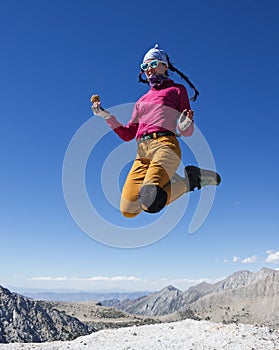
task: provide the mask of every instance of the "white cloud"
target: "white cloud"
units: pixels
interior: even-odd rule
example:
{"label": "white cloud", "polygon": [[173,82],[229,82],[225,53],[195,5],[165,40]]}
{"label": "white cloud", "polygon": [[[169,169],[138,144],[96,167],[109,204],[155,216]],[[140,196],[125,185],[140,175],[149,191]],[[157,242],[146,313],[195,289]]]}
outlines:
{"label": "white cloud", "polygon": [[256,263],[257,259],[257,256],[255,255],[253,256],[241,259],[240,257],[234,256],[233,256],[232,260],[234,263],[239,262],[243,264],[247,264]]}
{"label": "white cloud", "polygon": [[111,277],[103,276],[96,276],[84,278],[72,277],[58,277],[43,276],[39,277],[33,277],[29,280],[36,281],[55,281],[76,282],[115,282],[136,281],[140,281],[141,279],[134,276],[115,276]]}
{"label": "white cloud", "polygon": [[77,279],[83,281],[101,282],[115,282],[132,281],[140,281],[141,279],[134,276],[116,276],[112,277],[98,276],[94,276],[96,277],[92,277],[83,279]]}
{"label": "white cloud", "polygon": [[249,264],[256,263],[257,259],[257,257],[255,254],[254,256],[248,257],[241,260],[241,263],[245,264]]}
{"label": "white cloud", "polygon": [[269,263],[273,263],[275,264],[279,263],[279,251],[275,252],[271,251],[267,251],[268,256],[267,257],[265,261]]}
{"label": "white cloud", "polygon": [[67,277],[57,277],[45,276],[41,276],[39,277],[34,277],[30,278],[30,280],[37,281],[67,281]]}

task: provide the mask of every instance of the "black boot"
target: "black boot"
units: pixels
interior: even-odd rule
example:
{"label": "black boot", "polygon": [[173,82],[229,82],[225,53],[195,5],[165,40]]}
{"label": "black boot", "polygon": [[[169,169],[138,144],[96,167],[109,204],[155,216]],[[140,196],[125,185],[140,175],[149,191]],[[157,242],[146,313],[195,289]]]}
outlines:
{"label": "black boot", "polygon": [[185,169],[185,178],[188,178],[189,186],[190,191],[194,191],[195,187],[196,188],[200,189],[205,186],[210,185],[216,186],[220,184],[221,180],[221,178],[219,174],[213,171],[209,170],[201,169],[197,167],[192,165],[193,166],[186,166]]}

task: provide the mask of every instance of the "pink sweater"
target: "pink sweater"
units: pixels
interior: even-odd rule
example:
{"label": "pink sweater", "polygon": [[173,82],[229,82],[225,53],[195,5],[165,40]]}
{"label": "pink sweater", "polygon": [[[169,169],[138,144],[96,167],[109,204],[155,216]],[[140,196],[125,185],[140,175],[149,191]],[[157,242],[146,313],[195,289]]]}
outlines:
{"label": "pink sweater", "polygon": [[[177,119],[184,109],[190,109],[190,105],[187,91],[184,85],[175,83],[172,79],[168,79],[158,88],[152,88],[136,102],[131,119],[124,127],[114,116],[106,120],[109,126],[125,141],[130,141],[136,137],[137,141],[144,134],[169,130],[176,133]],[[194,128],[194,123],[192,122],[189,127],[183,133],[180,129],[179,132],[184,136],[191,136]]]}

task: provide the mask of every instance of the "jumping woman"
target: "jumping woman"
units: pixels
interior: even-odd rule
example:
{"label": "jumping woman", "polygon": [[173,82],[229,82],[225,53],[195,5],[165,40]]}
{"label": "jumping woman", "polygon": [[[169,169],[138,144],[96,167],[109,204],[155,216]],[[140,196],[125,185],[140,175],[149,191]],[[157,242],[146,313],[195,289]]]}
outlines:
{"label": "jumping woman", "polygon": [[213,171],[202,169],[192,165],[185,167],[185,178],[175,174],[181,160],[181,149],[177,138],[180,134],[189,138],[194,132],[194,113],[191,109],[187,91],[184,85],[176,83],[168,77],[168,70],[175,72],[194,90],[194,95],[190,100],[195,101],[199,93],[188,77],[174,67],[166,53],[156,45],[146,53],[140,66],[139,81],[149,84],[150,89],[135,104],[131,118],[127,125],[123,125],[108,111],[103,109],[99,99],[92,99],[92,110],[95,116],[99,116],[105,119],[107,123],[122,140],[129,141],[135,138],[138,145],[136,157],[127,177],[122,191],[120,209],[123,215],[128,218],[136,217],[141,212],[156,213],[185,193],[210,185],[217,186],[221,181],[220,175]]}

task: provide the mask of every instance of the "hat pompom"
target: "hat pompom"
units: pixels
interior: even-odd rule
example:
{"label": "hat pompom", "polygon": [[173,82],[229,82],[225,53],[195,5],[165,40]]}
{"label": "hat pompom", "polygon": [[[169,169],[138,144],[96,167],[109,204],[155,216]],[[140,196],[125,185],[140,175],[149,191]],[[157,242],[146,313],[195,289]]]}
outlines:
{"label": "hat pompom", "polygon": [[144,62],[151,59],[157,59],[162,62],[166,64],[167,64],[167,56],[166,52],[160,49],[158,44],[155,44],[154,48],[151,48],[145,55],[143,59],[143,63]]}

